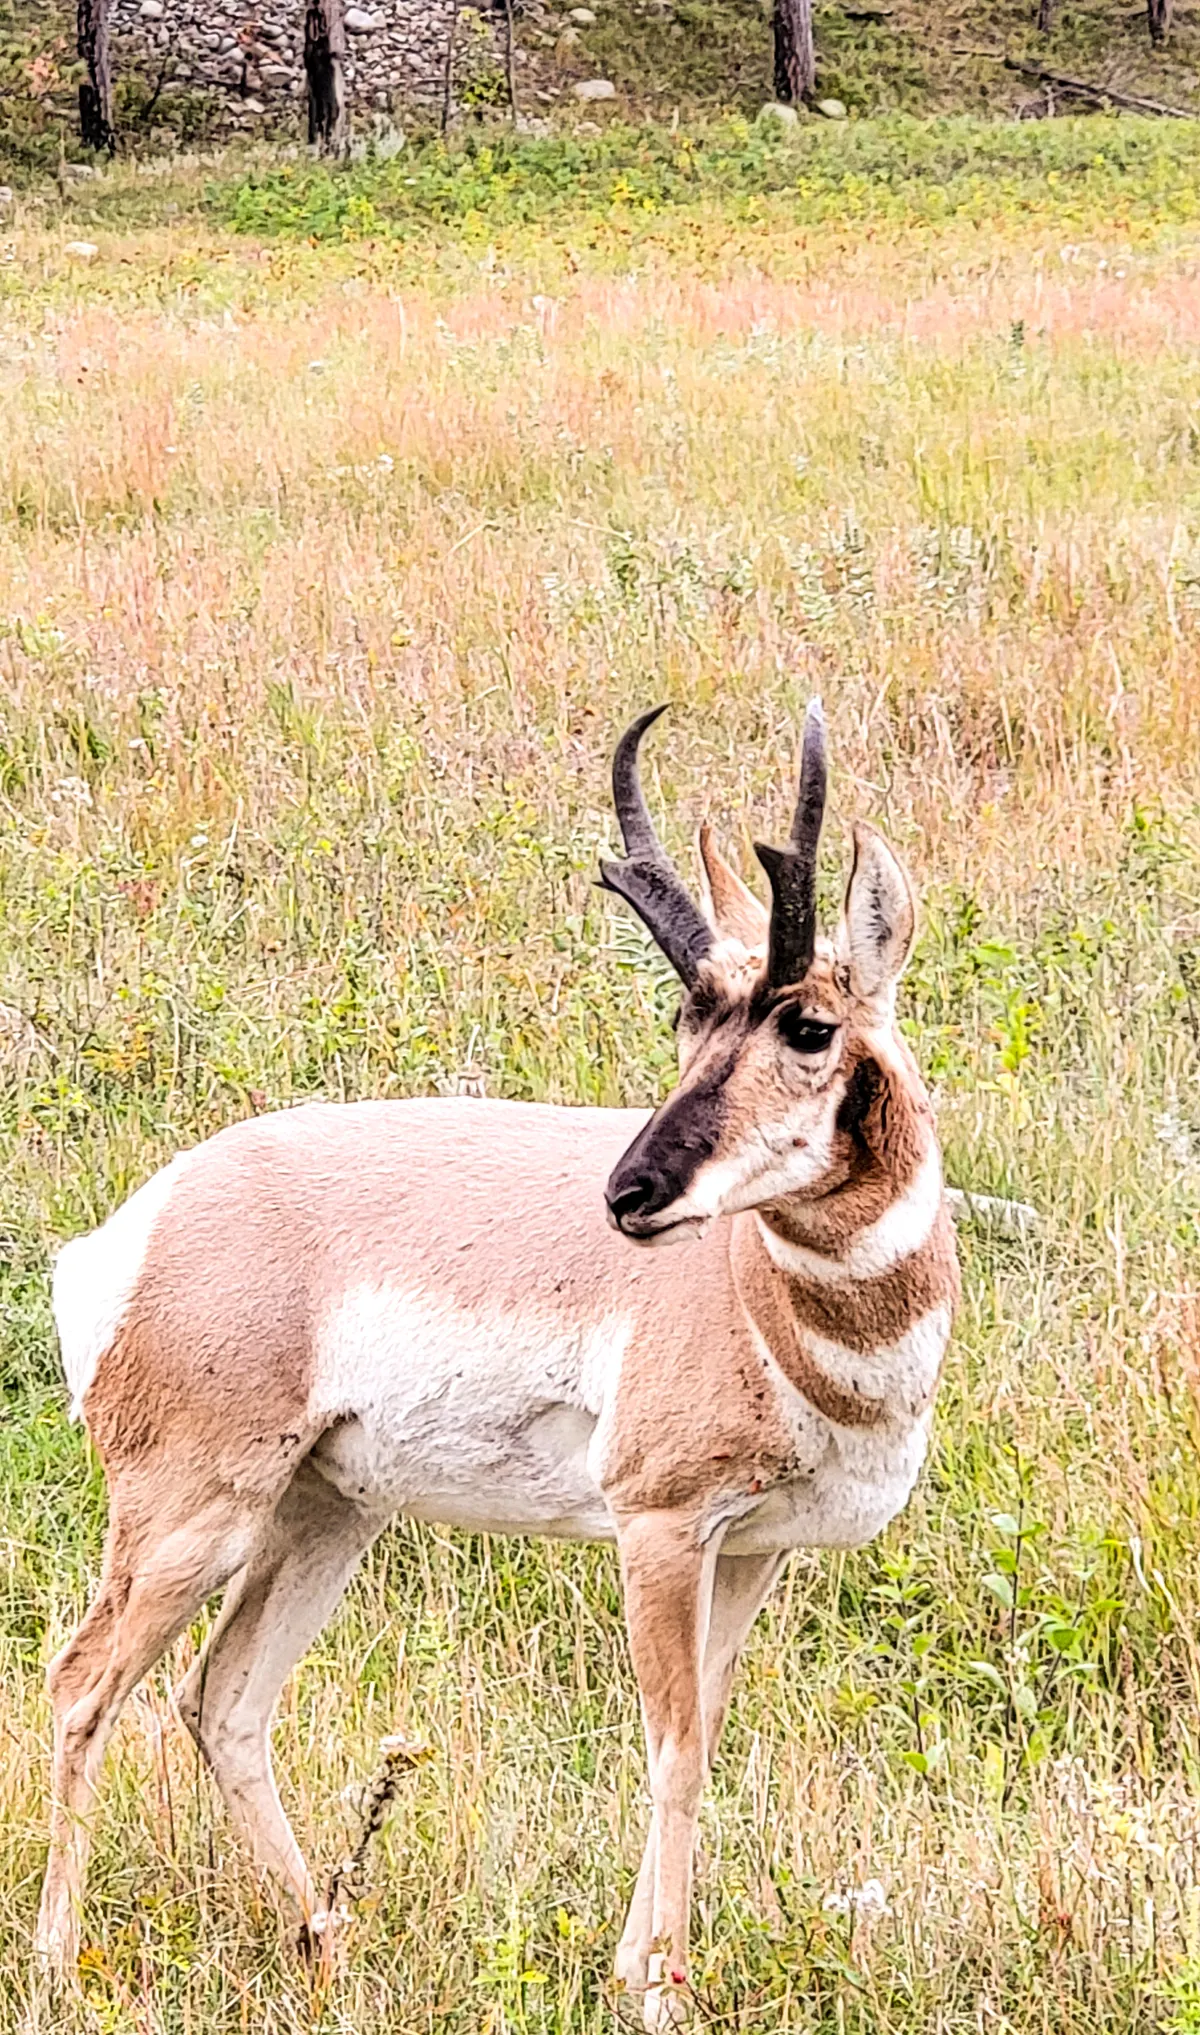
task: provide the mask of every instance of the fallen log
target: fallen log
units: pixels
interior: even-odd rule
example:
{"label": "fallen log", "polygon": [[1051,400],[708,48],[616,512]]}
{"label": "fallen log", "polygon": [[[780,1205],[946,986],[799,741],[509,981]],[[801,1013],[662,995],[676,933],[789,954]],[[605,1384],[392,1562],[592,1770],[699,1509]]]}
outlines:
{"label": "fallen log", "polygon": [[1002,1235],[1026,1237],[1040,1228],[1041,1218],[1037,1209],[1027,1203],[951,1187],[946,1187],[946,1198],[956,1222],[974,1221]]}
{"label": "fallen log", "polygon": [[1081,97],[1098,104],[1110,104],[1128,110],[1159,116],[1196,120],[1200,113],[1140,96],[1121,92],[1115,88],[1073,78],[1037,65],[1006,56],[1005,61],[1006,68],[1072,96]]}

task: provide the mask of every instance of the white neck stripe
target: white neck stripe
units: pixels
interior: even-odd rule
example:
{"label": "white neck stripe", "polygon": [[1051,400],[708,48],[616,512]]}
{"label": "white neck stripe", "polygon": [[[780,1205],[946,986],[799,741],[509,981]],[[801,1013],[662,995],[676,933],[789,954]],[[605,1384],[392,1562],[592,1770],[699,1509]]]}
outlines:
{"label": "white neck stripe", "polygon": [[932,1143],[911,1186],[875,1221],[855,1234],[841,1257],[835,1258],[791,1242],[774,1231],[756,1214],[759,1230],[772,1261],[785,1271],[821,1284],[845,1284],[880,1275],[921,1248],[929,1237],[942,1200],[942,1176],[939,1149]]}

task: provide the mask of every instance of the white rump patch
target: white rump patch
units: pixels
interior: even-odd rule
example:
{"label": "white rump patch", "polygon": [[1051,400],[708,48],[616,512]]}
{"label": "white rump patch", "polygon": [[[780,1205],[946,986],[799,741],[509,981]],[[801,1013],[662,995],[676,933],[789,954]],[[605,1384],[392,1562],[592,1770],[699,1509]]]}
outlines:
{"label": "white rump patch", "polygon": [[124,1320],[144,1262],[150,1235],[191,1153],[179,1155],[141,1187],[99,1228],[65,1244],[54,1266],[52,1299],[64,1373],[72,1395],[71,1419],[82,1418],[83,1403],[100,1362]]}
{"label": "white rump patch", "polygon": [[943,1197],[941,1158],[936,1143],[932,1143],[913,1183],[875,1222],[864,1227],[854,1236],[842,1257],[836,1259],[780,1237],[758,1216],[759,1228],[770,1257],[781,1269],[815,1282],[841,1285],[879,1276],[921,1248],[929,1238]]}

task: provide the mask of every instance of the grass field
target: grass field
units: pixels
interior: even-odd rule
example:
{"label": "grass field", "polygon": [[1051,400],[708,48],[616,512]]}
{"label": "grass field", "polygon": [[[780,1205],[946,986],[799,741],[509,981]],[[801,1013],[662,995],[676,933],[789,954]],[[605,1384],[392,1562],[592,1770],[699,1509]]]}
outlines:
{"label": "grass field", "polygon": [[787,814],[802,703],[824,693],[836,770],[827,887],[845,819],[875,815],[908,858],[925,901],[906,1019],[937,1098],[952,1179],[1036,1202],[1044,1226],[1027,1243],[964,1233],[966,1293],[929,1468],[908,1511],[880,1543],[850,1558],[797,1559],[752,1643],[705,1819],[697,1928],[704,2018],[715,2029],[997,2035],[1200,2030],[1200,873],[1200,260],[1192,131],[1095,120],[1030,129],[858,127],[772,153],[745,130],[417,154],[340,179],[283,163],[115,173],[69,197],[32,192],[0,242],[0,1462],[0,2028],[151,2035],[372,2031],[536,2035],[638,2026],[607,1975],[643,1832],[642,1753],[611,1554],[397,1527],[284,1697],[276,1743],[300,1839],[327,1872],[354,1827],[353,1791],[395,1728],[433,1744],[387,1826],[342,1969],[320,1990],[292,1963],[274,1899],[258,1887],[171,1712],[165,1667],[128,1706],[109,1767],[76,2001],[38,2004],[28,1946],[43,1852],[48,1717],[42,1667],[80,1611],[99,1560],[104,1491],[58,1377],[47,1304],[48,1256],[174,1151],[239,1116],[301,1097],[476,1090],[565,1101],[649,1101],[671,1080],[670,987],[639,933],[590,884],[609,821],[606,757],[626,716],[661,697],[677,708],[654,737],[652,795],[680,856],[706,813],[740,859]]}

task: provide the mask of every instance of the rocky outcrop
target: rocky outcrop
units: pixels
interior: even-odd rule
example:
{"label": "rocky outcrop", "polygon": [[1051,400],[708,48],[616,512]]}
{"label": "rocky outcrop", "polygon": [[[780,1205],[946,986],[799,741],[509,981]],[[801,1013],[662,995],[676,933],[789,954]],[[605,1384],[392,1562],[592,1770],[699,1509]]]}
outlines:
{"label": "rocky outcrop", "polygon": [[[137,73],[162,103],[185,94],[207,97],[214,125],[248,132],[273,125],[294,127],[304,106],[306,86],[303,62],[305,0],[263,0],[255,7],[246,0],[112,0],[113,69],[118,77]],[[352,113],[389,113],[440,108],[443,99],[447,48],[454,0],[357,0],[346,8],[346,81]],[[462,7],[457,18],[455,82],[459,93],[501,73],[503,24],[493,11]]]}

